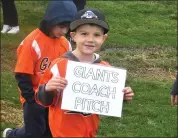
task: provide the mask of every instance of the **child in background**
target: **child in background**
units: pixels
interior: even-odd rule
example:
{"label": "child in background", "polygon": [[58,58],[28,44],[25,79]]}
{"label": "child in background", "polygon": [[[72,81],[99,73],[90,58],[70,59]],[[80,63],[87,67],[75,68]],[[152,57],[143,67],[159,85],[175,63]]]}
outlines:
{"label": "child in background", "polygon": [[[56,59],[50,66],[50,67],[41,78],[39,88],[35,95],[36,101],[40,104],[46,107],[49,107],[49,124],[53,137],[95,137],[97,133],[99,124],[99,115],[95,114],[87,114],[80,112],[67,111],[61,109],[61,105],[63,89],[67,86],[67,80],[65,79],[66,69],[67,64],[68,60],[71,60],[79,62],[83,62],[93,64],[100,64],[106,66],[111,66],[106,62],[101,60],[101,58],[95,52],[99,50],[102,45],[107,37],[107,32],[109,31],[109,27],[106,21],[105,22],[105,17],[103,13],[94,9],[85,9],[78,12],[76,17],[74,21],[70,24],[71,36],[72,40],[76,43],[76,48],[73,52],[68,52],[61,57]],[[124,96],[124,100],[131,100],[134,95],[133,90],[129,87],[123,88]]]}
{"label": "child in background", "polygon": [[36,103],[34,96],[34,92],[38,87],[39,82],[42,75],[54,59],[55,59],[70,50],[71,50],[71,46],[67,39],[63,36],[68,32],[70,23],[74,18],[77,12],[76,7],[72,0],[62,1],[54,1],[50,1],[48,6],[44,17],[40,24],[39,28],[36,29],[32,32],[24,39],[20,45],[17,50],[17,63],[15,69],[15,77],[17,81],[21,96],[20,95],[20,100],[23,106],[24,124],[24,128],[16,129],[6,128],[3,133],[3,137],[8,137],[18,138],[20,137],[31,138],[50,137],[50,131],[48,128],[48,108],[44,108],[44,107]]}

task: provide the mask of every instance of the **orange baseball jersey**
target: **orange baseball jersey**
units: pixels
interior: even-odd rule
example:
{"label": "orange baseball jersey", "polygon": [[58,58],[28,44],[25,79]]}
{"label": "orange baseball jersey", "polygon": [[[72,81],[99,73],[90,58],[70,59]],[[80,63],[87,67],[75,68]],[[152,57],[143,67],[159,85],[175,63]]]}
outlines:
{"label": "orange baseball jersey", "polygon": [[[99,117],[97,114],[93,114],[77,112],[72,111],[64,110],[61,109],[62,97],[63,91],[57,90],[56,89],[55,95],[54,97],[51,105],[45,105],[41,103],[37,96],[39,91],[36,92],[35,97],[36,101],[41,105],[47,107],[49,107],[49,124],[53,137],[93,137],[97,134],[99,123]],[[60,76],[65,78],[67,65],[69,59],[65,58],[59,58],[55,60],[54,60],[43,76],[42,76],[40,81],[39,86],[41,86],[45,84],[54,76]],[[95,64],[100,64],[104,65],[109,66],[109,64],[103,61],[98,61],[100,62]],[[66,53],[73,56],[72,57],[73,59],[74,55],[70,52]]]}
{"label": "orange baseball jersey", "polygon": [[[30,74],[34,91],[37,89],[40,79],[41,76],[49,66],[51,62],[52,61],[58,57],[62,55],[68,51],[71,50],[71,46],[67,39],[64,37],[62,37],[54,39],[47,36],[38,29],[36,29],[25,38],[20,45],[17,50],[17,61],[15,69],[16,74],[17,73],[23,73]],[[20,100],[22,104],[26,101],[25,100],[21,95]]]}

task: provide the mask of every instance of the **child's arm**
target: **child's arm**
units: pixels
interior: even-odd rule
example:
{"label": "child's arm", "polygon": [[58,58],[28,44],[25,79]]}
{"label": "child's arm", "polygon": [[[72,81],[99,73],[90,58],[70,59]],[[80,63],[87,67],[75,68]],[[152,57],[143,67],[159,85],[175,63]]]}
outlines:
{"label": "child's arm", "polygon": [[18,86],[21,92],[21,94],[25,99],[27,102],[28,103],[34,103],[35,101],[34,96],[34,92],[31,79],[30,74],[20,73],[15,73],[15,77],[17,81]]}
{"label": "child's arm", "polygon": [[19,88],[21,92],[22,97],[26,100],[27,103],[33,103],[35,102],[34,95],[34,91],[31,76],[34,75],[35,62],[38,60],[38,55],[32,45],[33,45],[33,41],[30,39],[27,38],[22,41],[17,50],[17,62],[15,68],[15,78],[17,82]]}

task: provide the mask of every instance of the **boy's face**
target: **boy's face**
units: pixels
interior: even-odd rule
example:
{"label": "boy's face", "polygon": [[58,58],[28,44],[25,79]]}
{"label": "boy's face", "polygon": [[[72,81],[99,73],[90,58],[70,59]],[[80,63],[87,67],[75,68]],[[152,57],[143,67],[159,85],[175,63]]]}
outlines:
{"label": "boy's face", "polygon": [[76,41],[76,50],[80,52],[81,54],[86,55],[91,55],[98,50],[99,50],[102,45],[107,37],[107,36],[104,32],[103,28],[100,27],[96,25],[85,24],[80,26],[76,29],[76,32],[71,32],[71,36],[74,41],[75,43]]}
{"label": "boy's face", "polygon": [[65,36],[66,35],[69,29],[69,23],[64,23],[56,25],[55,25],[51,28],[50,32],[50,36],[53,37],[60,38],[58,37]]}

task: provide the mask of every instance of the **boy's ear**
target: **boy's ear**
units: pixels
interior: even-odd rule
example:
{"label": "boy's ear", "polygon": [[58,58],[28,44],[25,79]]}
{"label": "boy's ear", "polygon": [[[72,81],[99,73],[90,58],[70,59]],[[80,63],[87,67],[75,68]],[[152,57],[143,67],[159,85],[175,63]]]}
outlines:
{"label": "boy's ear", "polygon": [[105,39],[109,36],[106,34],[104,34],[103,41],[105,41]]}
{"label": "boy's ear", "polygon": [[70,35],[73,41],[74,41],[75,33],[76,32],[70,32]]}

